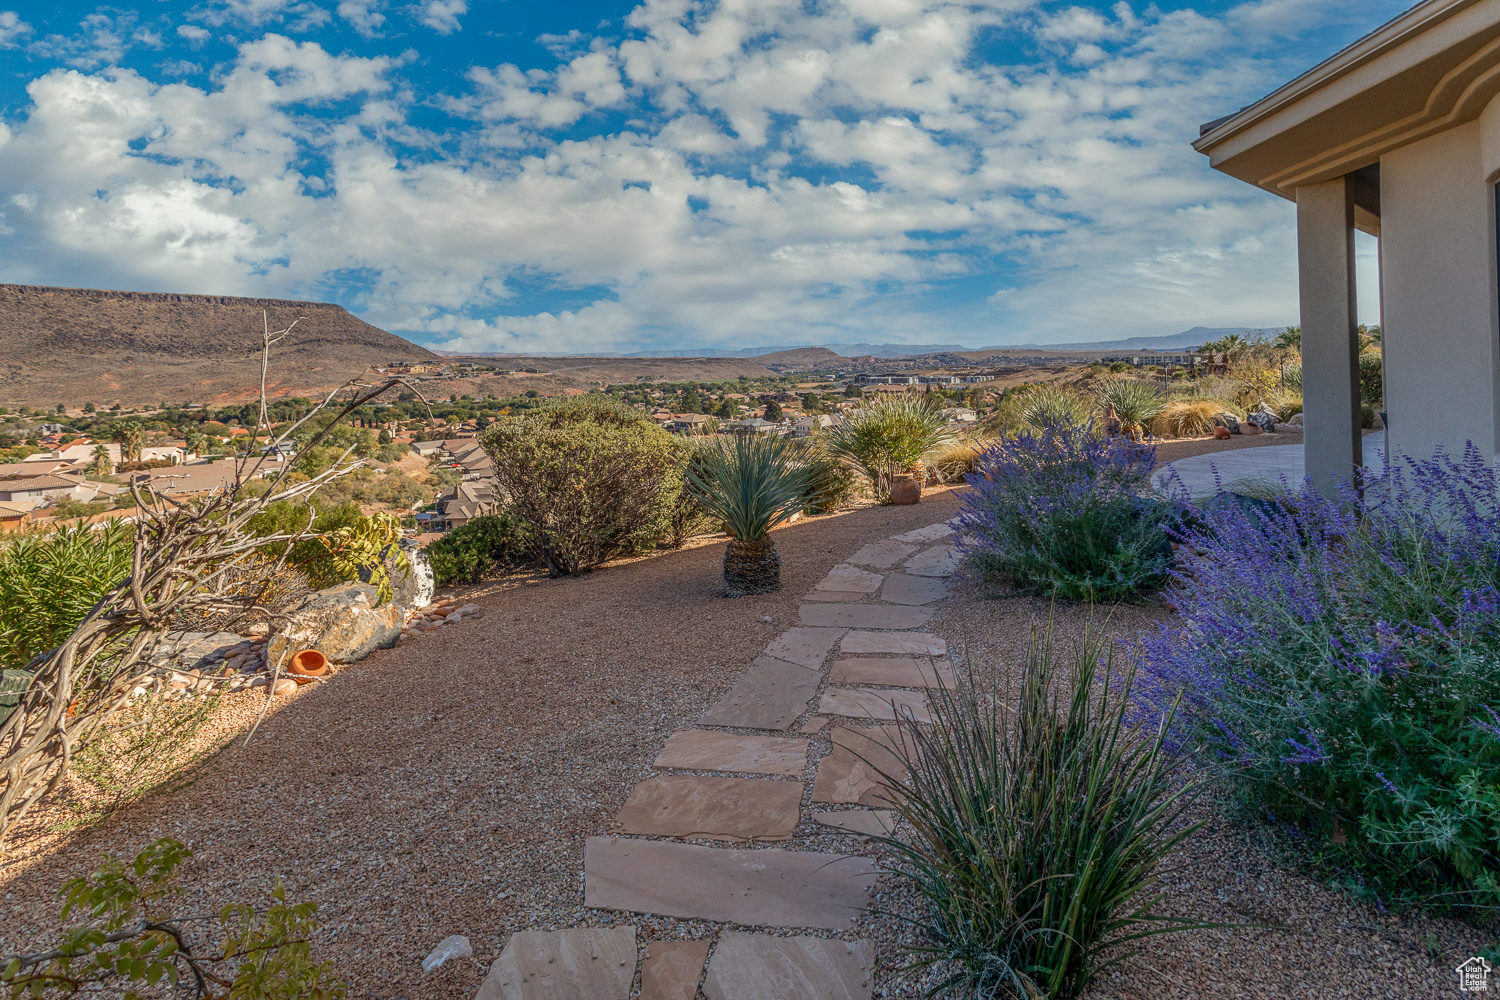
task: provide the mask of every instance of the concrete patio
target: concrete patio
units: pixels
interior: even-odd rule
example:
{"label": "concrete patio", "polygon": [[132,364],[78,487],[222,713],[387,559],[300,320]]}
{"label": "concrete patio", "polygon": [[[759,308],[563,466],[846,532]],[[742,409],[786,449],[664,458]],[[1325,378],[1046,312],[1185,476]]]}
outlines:
{"label": "concrete patio", "polygon": [[[1151,479],[1152,487],[1160,494],[1189,500],[1207,497],[1223,490],[1239,493],[1238,487],[1251,484],[1286,484],[1294,488],[1304,482],[1307,473],[1303,443],[1297,443],[1221,452],[1184,458],[1163,466],[1154,472]],[[1378,475],[1385,471],[1384,451],[1375,444],[1377,437],[1366,438],[1364,450],[1365,468]]]}

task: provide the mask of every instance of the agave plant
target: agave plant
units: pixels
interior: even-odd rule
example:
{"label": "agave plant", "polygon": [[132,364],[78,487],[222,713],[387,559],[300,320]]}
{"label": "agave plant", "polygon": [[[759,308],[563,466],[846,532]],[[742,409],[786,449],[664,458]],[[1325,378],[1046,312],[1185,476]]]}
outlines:
{"label": "agave plant", "polygon": [[868,478],[878,499],[889,499],[892,478],[897,475],[921,470],[923,458],[953,439],[940,412],[917,397],[901,396],[878,400],[856,412],[824,433],[824,443],[828,453],[854,466]]}
{"label": "agave plant", "polygon": [[773,540],[768,536],[771,529],[808,506],[813,470],[803,461],[800,449],[789,437],[755,434],[721,438],[705,446],[685,470],[687,487],[706,511],[723,522],[731,539],[725,551],[723,574],[730,597],[780,590],[780,560]]}
{"label": "agave plant", "polygon": [[1136,438],[1144,426],[1148,424],[1166,408],[1167,402],[1151,384],[1128,378],[1119,378],[1106,381],[1098,389],[1097,398],[1100,408],[1112,408],[1121,425],[1121,431],[1132,438]]}

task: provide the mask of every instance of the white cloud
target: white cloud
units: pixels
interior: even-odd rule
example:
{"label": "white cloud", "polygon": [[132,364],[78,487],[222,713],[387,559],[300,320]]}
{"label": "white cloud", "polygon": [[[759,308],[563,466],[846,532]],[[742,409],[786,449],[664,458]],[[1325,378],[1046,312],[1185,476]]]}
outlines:
{"label": "white cloud", "polygon": [[177,27],[176,33],[192,45],[200,45],[211,37],[211,32],[197,25],[184,24]]}
{"label": "white cloud", "polygon": [[17,12],[13,11],[0,11],[0,49],[17,47],[20,40],[31,34],[33,30],[31,25],[21,20]]}
{"label": "white cloud", "polygon": [[313,30],[327,23],[331,16],[319,5],[301,0],[213,0],[197,11],[198,16],[206,23],[217,26],[228,25],[256,28],[272,23],[280,24],[300,33]]}
{"label": "white cloud", "polygon": [[337,14],[349,23],[365,38],[372,38],[376,36],[386,19],[379,9],[384,4],[379,0],[342,0],[337,7]]}
{"label": "white cloud", "polygon": [[[30,84],[33,106],[0,149],[10,202],[1,208],[0,264],[13,279],[244,293],[321,296],[346,273],[360,274],[363,315],[386,328],[425,332],[467,349],[584,350],[651,344],[904,340],[982,343],[1110,338],[1203,325],[1275,325],[1296,315],[1289,206],[1212,172],[1188,144],[1198,125],[1293,74],[1263,0],[1215,16],[1117,6],[1104,15],[1019,1],[863,0],[808,6],[797,0],[644,0],[619,44],[565,35],[549,41],[559,61],[550,71],[508,64],[476,70],[443,107],[474,122],[470,132],[431,136],[411,123],[417,104],[434,99],[401,79],[403,60],[341,55],[273,33],[246,43],[210,88],[152,82],[131,71],[54,70]],[[976,59],[977,46],[999,36],[1055,56],[1008,67]],[[239,16],[285,16],[296,4],[237,0]],[[348,0],[339,15],[376,31],[376,7]],[[941,290],[960,277],[970,298],[954,305]]]}
{"label": "white cloud", "polygon": [[462,29],[458,19],[468,12],[467,0],[425,0],[416,10],[415,16],[419,22],[441,34],[451,34]]}

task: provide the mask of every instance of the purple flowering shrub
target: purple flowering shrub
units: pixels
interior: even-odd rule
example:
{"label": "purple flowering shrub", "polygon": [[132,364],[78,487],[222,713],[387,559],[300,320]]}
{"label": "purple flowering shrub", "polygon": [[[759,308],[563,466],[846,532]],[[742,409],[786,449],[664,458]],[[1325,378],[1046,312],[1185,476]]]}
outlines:
{"label": "purple flowering shrub", "polygon": [[1353,883],[1388,901],[1472,908],[1500,906],[1500,479],[1471,445],[1460,460],[1444,454],[1425,462],[1408,461],[1358,497],[1351,489],[1331,501],[1305,488],[1257,520],[1233,509],[1209,511],[1183,541],[1205,552],[1180,573],[1173,601],[1180,615],[1146,637],[1141,695],[1154,714],[1164,716],[1179,693],[1178,736],[1197,743],[1226,764],[1241,804],[1290,827]]}
{"label": "purple flowering shrub", "polygon": [[1155,449],[1123,438],[1107,438],[1090,426],[1055,420],[992,445],[978,455],[960,516],[962,530],[972,537],[963,544],[970,569],[986,580],[1028,592],[1076,600],[1115,601],[1166,582],[1175,557],[1163,526],[1174,518],[1171,508],[1147,496]]}

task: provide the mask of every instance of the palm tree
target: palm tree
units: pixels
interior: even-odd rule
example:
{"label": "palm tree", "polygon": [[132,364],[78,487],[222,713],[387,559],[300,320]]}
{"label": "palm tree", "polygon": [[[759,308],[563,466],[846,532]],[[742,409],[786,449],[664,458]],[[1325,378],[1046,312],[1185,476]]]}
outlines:
{"label": "palm tree", "polygon": [[1301,326],[1289,326],[1277,335],[1274,341],[1274,347],[1284,351],[1301,351]]}
{"label": "palm tree", "polygon": [[108,449],[103,443],[98,443],[91,452],[91,463],[89,467],[91,473],[100,476],[108,475],[114,469]]}
{"label": "palm tree", "polygon": [[115,425],[111,433],[111,441],[121,445],[121,463],[140,460],[142,445],[146,436],[145,428],[138,423],[132,421]]}
{"label": "palm tree", "polygon": [[817,500],[809,500],[812,473],[795,442],[785,436],[756,434],[730,436],[703,447],[685,470],[688,490],[710,515],[722,520],[731,539],[724,554],[723,574],[729,596],[734,597],[780,590],[780,558],[769,531]]}

